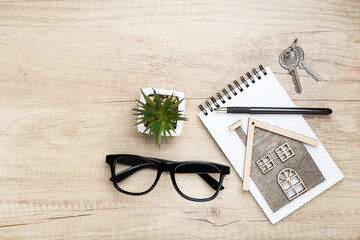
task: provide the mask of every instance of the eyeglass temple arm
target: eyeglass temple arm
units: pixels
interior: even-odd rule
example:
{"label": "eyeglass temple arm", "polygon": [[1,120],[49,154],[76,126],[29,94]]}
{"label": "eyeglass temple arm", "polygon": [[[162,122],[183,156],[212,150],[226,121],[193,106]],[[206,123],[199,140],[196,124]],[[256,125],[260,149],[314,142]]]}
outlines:
{"label": "eyeglass temple arm", "polygon": [[[143,164],[131,167],[120,172],[115,175],[115,182],[120,182],[124,180],[133,174],[140,170],[144,168],[150,168],[155,169],[151,163],[147,163]],[[219,182],[207,173],[196,173],[205,181],[215,190],[217,190],[219,185]],[[220,190],[224,190],[224,186],[221,186]],[[111,176],[110,181],[114,181],[114,180]]]}
{"label": "eyeglass temple arm", "polygon": [[[219,182],[214,178],[210,175],[205,173],[196,173],[204,180],[215,190],[217,190],[219,185]],[[221,184],[220,190],[223,190],[224,188],[223,184],[222,186]]]}

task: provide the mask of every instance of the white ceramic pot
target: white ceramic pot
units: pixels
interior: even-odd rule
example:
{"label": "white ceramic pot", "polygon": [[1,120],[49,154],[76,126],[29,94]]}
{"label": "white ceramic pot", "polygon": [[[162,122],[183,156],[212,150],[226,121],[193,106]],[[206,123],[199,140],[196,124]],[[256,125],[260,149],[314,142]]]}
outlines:
{"label": "white ceramic pot", "polygon": [[[169,90],[159,89],[154,88],[155,91],[160,95],[170,95],[174,94],[174,96],[178,97],[179,100],[185,98],[185,94],[182,92]],[[185,121],[179,120],[181,121],[177,121],[177,125],[175,129],[175,133],[173,130],[170,130],[172,136],[178,136],[182,133],[183,123]],[[185,99],[179,104],[178,109],[182,110],[182,114],[184,117],[185,111]],[[142,91],[146,94],[144,95],[149,95],[153,94],[153,88],[143,88]],[[143,133],[145,129],[145,125],[144,124],[141,124],[137,125],[138,129],[139,132]],[[140,101],[145,103],[145,100],[141,93],[140,100]],[[150,131],[148,130],[144,133],[146,134]],[[167,134],[166,132],[166,136],[169,136],[168,132]],[[138,122],[140,122],[140,119],[138,119]]]}

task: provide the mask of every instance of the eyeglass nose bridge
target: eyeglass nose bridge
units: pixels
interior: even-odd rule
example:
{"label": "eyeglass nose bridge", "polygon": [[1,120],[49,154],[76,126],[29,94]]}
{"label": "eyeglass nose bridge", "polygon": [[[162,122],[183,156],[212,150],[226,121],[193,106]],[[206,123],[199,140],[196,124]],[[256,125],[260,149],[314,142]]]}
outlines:
{"label": "eyeglass nose bridge", "polygon": [[162,160],[161,164],[160,165],[160,171],[170,172],[171,171],[173,167],[173,163],[175,162],[167,160]]}

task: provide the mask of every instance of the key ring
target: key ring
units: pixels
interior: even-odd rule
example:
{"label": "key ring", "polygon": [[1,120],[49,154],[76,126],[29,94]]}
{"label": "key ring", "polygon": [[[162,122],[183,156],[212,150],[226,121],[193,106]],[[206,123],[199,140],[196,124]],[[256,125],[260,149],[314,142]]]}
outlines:
{"label": "key ring", "polygon": [[291,52],[293,52],[297,42],[297,37],[292,44],[291,47],[289,47],[285,54],[286,57],[289,57]]}
{"label": "key ring", "polygon": [[293,51],[294,47],[295,47],[297,42],[297,38],[296,38],[291,46],[291,51]]}

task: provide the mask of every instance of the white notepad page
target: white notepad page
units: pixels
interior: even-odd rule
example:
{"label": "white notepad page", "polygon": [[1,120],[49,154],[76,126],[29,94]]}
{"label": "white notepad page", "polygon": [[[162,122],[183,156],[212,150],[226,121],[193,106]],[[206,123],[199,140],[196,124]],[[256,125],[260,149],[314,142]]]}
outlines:
{"label": "white notepad page", "polygon": [[[274,224],[281,220],[329,188],[344,178],[344,176],[324,147],[321,143],[316,147],[304,144],[310,154],[325,178],[325,181],[304,193],[274,213],[270,208],[256,185],[252,179],[250,179],[250,191],[270,221]],[[209,108],[205,108],[208,114],[206,117],[202,111],[198,115],[241,178],[243,178],[244,163],[245,155],[245,146],[235,131],[230,131],[229,126],[241,119],[243,124],[242,129],[247,132],[249,114],[228,114],[211,112]],[[219,100],[216,102],[221,106],[276,107],[295,107],[295,105],[282,87],[272,72],[269,67],[265,68],[267,75],[264,75],[260,70],[261,81],[254,76],[252,77],[257,80],[254,84],[248,81],[250,85],[247,89],[243,83],[241,87],[245,90],[241,93],[236,87],[235,91],[239,94],[235,95],[230,91],[231,100],[224,96],[225,103],[224,104]],[[302,115],[276,115],[254,114],[250,116],[252,118],[313,138],[318,139]],[[240,189],[239,194],[244,194]],[[215,108],[214,104],[210,105]]]}

